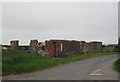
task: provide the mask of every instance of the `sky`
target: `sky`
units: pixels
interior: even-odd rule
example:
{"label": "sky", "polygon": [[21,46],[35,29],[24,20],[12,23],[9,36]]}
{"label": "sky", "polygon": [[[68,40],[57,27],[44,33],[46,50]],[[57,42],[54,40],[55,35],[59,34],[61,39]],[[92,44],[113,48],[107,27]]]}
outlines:
{"label": "sky", "polygon": [[118,15],[119,13],[118,18],[118,36],[120,39],[120,1],[118,4]]}
{"label": "sky", "polygon": [[2,42],[2,3],[0,1],[0,45]]}
{"label": "sky", "polygon": [[51,39],[56,39],[73,40],[77,40],[82,41],[80,40],[89,41],[102,41],[104,45],[105,44],[117,44],[118,42],[118,7],[117,2],[5,2],[5,0],[2,4],[2,44],[9,44],[11,40],[19,40],[21,45],[22,44],[29,44],[30,40],[34,39],[38,39],[39,41],[43,41]]}

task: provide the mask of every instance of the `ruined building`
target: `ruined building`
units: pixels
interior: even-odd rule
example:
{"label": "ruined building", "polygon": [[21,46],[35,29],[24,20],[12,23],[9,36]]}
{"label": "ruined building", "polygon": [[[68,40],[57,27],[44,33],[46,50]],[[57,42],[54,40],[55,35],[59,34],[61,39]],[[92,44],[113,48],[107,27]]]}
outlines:
{"label": "ruined building", "polygon": [[38,50],[41,51],[45,51],[45,42],[38,42]]}
{"label": "ruined building", "polygon": [[80,41],[80,49],[81,53],[94,52],[101,52],[102,50],[102,42],[93,41],[91,42]]}
{"label": "ruined building", "polygon": [[89,42],[81,41],[80,42],[80,51],[81,53],[85,53],[90,52],[90,43]]}
{"label": "ruined building", "polygon": [[53,57],[65,56],[73,54],[79,54],[80,52],[79,41],[75,41],[61,40],[48,40],[50,41],[45,41],[46,45],[45,48],[46,46],[46,50],[52,58]]}
{"label": "ruined building", "polygon": [[19,40],[12,40],[14,41],[10,41],[10,49],[14,50],[18,50],[19,44]]}
{"label": "ruined building", "polygon": [[98,42],[95,41],[91,42],[90,43],[90,47],[89,50],[90,48],[89,52],[101,52],[102,50],[102,42]]}
{"label": "ruined building", "polygon": [[38,42],[38,40],[31,40],[30,42],[30,46],[31,50],[37,52],[41,52],[45,51],[45,43],[43,42]]}
{"label": "ruined building", "polygon": [[38,52],[38,40],[31,40],[30,42],[30,46],[31,50],[36,52],[37,50]]}
{"label": "ruined building", "polygon": [[30,45],[28,46],[29,45],[25,46],[19,46],[19,42],[18,40],[10,41],[10,48],[14,50],[18,49],[18,46],[21,50],[30,51],[28,52],[34,51],[32,52],[37,52],[43,55],[47,54],[52,57],[57,57],[71,55],[75,54],[79,54],[91,52],[101,52],[102,50],[102,42],[93,41],[91,42],[80,41],[70,40],[47,40],[44,42],[38,42],[38,40],[34,40],[36,39],[30,41]]}
{"label": "ruined building", "polygon": [[45,52],[45,42],[38,42],[38,53],[43,55],[43,57],[46,53]]}
{"label": "ruined building", "polygon": [[92,52],[101,52],[102,50],[102,42],[92,42],[78,41],[70,40],[72,41],[68,40],[48,40],[50,41],[45,41],[45,51],[48,52],[51,57],[55,57],[64,56],[75,54],[85,53]]}

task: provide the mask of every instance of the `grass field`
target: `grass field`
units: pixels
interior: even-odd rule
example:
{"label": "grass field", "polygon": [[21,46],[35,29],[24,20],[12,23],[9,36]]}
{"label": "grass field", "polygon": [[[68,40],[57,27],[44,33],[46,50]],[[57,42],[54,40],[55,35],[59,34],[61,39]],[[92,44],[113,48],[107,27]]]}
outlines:
{"label": "grass field", "polygon": [[17,74],[31,72],[41,70],[55,66],[62,64],[68,63],[74,61],[81,60],[94,57],[109,55],[114,54],[114,52],[98,53],[92,53],[82,54],[78,54],[66,57],[56,58],[52,58],[45,56],[44,57],[37,53],[33,53],[21,52],[11,51],[3,50],[2,53],[2,75],[4,76],[13,74]]}
{"label": "grass field", "polygon": [[116,71],[120,72],[120,57],[117,61],[116,60],[114,64],[115,66],[115,70],[118,70]]}

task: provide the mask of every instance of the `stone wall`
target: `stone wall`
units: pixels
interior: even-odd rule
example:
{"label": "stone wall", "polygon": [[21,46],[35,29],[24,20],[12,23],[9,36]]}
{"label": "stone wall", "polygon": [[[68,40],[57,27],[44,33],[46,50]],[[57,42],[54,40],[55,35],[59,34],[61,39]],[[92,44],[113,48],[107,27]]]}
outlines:
{"label": "stone wall", "polygon": [[102,42],[90,42],[90,52],[101,52],[102,50]]}
{"label": "stone wall", "polygon": [[101,52],[102,50],[102,42],[90,42],[80,41],[80,51],[81,53],[94,52]]}

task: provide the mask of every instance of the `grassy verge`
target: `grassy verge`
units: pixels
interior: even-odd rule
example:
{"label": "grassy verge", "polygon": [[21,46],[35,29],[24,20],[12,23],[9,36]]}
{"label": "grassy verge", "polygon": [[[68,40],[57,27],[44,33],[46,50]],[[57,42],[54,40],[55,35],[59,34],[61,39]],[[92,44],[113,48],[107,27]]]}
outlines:
{"label": "grassy verge", "polygon": [[119,73],[120,71],[120,57],[119,59],[115,61],[114,65],[115,67],[115,71],[116,69]]}
{"label": "grassy verge", "polygon": [[14,74],[18,74],[22,73],[31,72],[39,70],[43,70],[43,69],[55,66],[61,64],[63,64],[74,61],[81,60],[94,57],[103,56],[114,54],[114,52],[98,53],[93,53],[81,54],[81,55],[79,54],[66,57],[58,58],[51,58],[44,56],[44,57],[37,53],[31,53],[23,52],[9,51],[3,50],[2,53],[2,75],[4,76]]}

